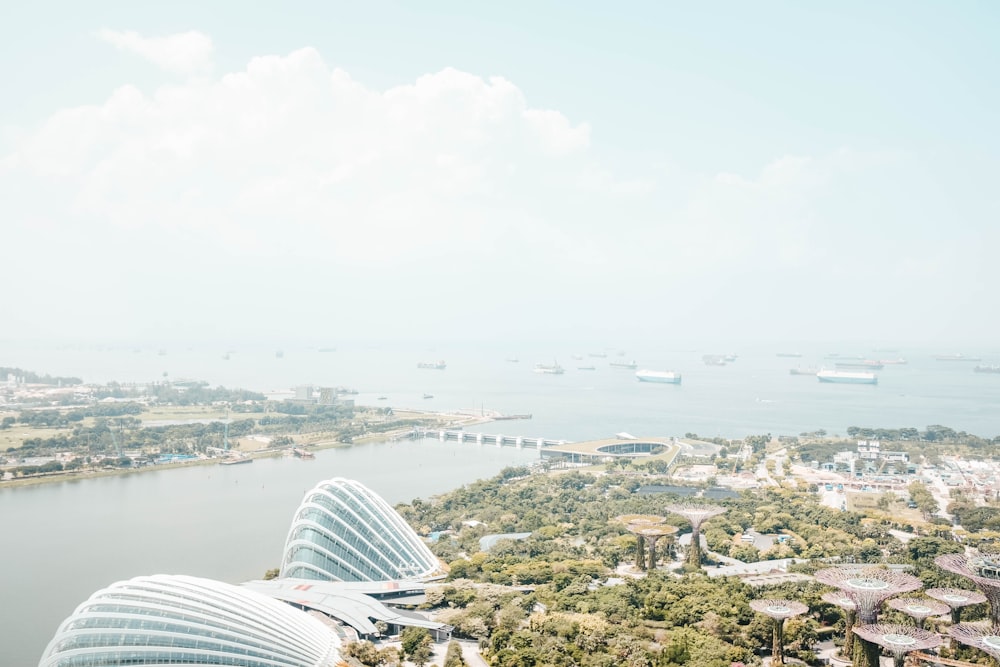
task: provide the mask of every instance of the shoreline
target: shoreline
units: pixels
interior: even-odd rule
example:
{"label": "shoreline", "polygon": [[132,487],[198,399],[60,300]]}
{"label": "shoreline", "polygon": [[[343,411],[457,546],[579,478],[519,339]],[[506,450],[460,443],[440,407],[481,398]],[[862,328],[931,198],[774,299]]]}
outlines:
{"label": "shoreline", "polygon": [[[137,468],[77,470],[48,473],[4,481],[0,481],[0,490],[38,486],[51,483],[79,481],[113,476],[138,475],[147,472],[210,465],[219,465],[224,458],[206,458],[150,465]],[[413,431],[413,427],[405,427],[386,431],[356,438],[351,442],[327,439],[322,439],[315,442],[300,442],[290,446],[313,451],[340,448],[346,448],[358,445],[392,442]],[[492,422],[493,417],[479,416],[449,412],[427,412],[416,410],[401,409],[397,414],[406,415],[414,415],[418,418],[434,417],[440,425],[462,428]],[[284,446],[280,448],[268,448],[244,452],[245,458],[256,459],[272,458],[285,456],[290,447]]]}

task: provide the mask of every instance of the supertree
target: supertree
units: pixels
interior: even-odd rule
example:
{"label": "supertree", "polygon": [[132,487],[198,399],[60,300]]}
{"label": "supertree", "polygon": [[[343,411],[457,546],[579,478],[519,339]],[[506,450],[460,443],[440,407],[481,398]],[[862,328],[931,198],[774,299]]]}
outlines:
{"label": "supertree", "polygon": [[990,604],[990,615],[993,626],[1000,625],[1000,554],[987,552],[977,552],[972,555],[958,554],[947,554],[936,557],[934,562],[943,569],[970,579],[981,591]]}
{"label": "supertree", "polygon": [[750,606],[754,611],[768,616],[773,620],[772,641],[772,654],[771,665],[779,666],[784,664],[783,627],[784,620],[807,612],[808,608],[805,604],[795,601],[780,599],[763,599],[750,601]]}
{"label": "supertree", "polygon": [[[857,624],[853,627],[856,634],[858,625],[871,625],[877,622],[877,616],[881,603],[895,595],[919,589],[922,585],[919,579],[912,575],[897,571],[869,566],[850,566],[823,569],[816,572],[814,576],[820,582],[837,588],[854,602],[857,615]],[[878,649],[876,645],[862,640],[860,648],[856,643],[854,649],[854,667],[878,667]]]}
{"label": "supertree", "polygon": [[[661,525],[655,526],[640,524],[630,524],[627,530],[638,538],[635,555],[635,566],[641,570],[656,570],[656,541],[663,537],[677,533],[677,526],[669,526]],[[643,556],[643,552],[649,550],[649,562],[647,566]]]}
{"label": "supertree", "polygon": [[[894,667],[903,667],[906,654],[912,651],[925,650],[939,646],[942,642],[939,635],[917,627],[892,624],[873,624],[855,626],[853,630],[860,638],[870,645],[883,647],[893,654]],[[878,657],[876,653],[876,660],[874,664],[878,666]]]}
{"label": "supertree", "polygon": [[995,625],[991,626],[966,624],[958,624],[950,627],[948,631],[951,638],[968,646],[980,649],[994,658],[1000,665],[1000,627]]}
{"label": "supertree", "polygon": [[932,616],[939,616],[949,612],[949,607],[945,604],[920,598],[894,598],[887,601],[887,605],[914,618],[916,627],[923,628],[925,619]]}
{"label": "supertree", "polygon": [[726,509],[722,507],[713,505],[700,505],[684,503],[668,505],[666,508],[668,512],[679,515],[689,521],[692,527],[691,542],[687,557],[688,563],[696,567],[701,567],[700,530],[701,524],[707,519],[725,513]]}
{"label": "supertree", "polygon": [[822,599],[828,603],[839,607],[844,610],[845,618],[845,634],[843,647],[841,651],[841,656],[850,659],[853,654],[854,646],[854,639],[855,635],[852,631],[856,618],[856,607],[853,601],[848,597],[839,591],[832,591],[823,594]]}
{"label": "supertree", "polygon": [[986,596],[978,592],[963,589],[951,588],[934,588],[924,591],[928,596],[946,604],[950,607],[952,623],[957,625],[961,620],[961,611],[963,607],[983,603],[987,601]]}
{"label": "supertree", "polygon": [[635,567],[640,570],[646,570],[645,558],[646,550],[646,542],[645,535],[640,531],[650,527],[665,523],[665,518],[660,516],[640,514],[630,514],[617,517],[617,521],[619,521],[626,524],[627,529],[637,537]]}

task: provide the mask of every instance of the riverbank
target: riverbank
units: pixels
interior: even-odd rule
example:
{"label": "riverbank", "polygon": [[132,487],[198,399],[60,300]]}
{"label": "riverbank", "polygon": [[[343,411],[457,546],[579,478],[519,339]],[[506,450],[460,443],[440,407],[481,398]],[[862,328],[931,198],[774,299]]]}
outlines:
{"label": "riverbank", "polygon": [[[140,475],[146,472],[168,470],[220,464],[224,459],[215,457],[191,459],[183,461],[153,464],[135,468],[91,468],[40,474],[0,481],[0,489],[35,486],[58,482],[75,481],[115,476]],[[311,451],[395,441],[407,436],[413,431],[412,425],[396,429],[383,431],[355,438],[350,442],[328,439],[310,440],[311,434],[302,435],[282,434],[293,438],[293,446]],[[395,413],[393,421],[427,420],[429,426],[460,428],[491,422],[491,417],[449,412],[428,412],[412,410],[403,410]],[[288,454],[290,447],[286,445],[278,448],[262,448],[254,450],[241,449],[242,455],[251,459],[280,457]]]}

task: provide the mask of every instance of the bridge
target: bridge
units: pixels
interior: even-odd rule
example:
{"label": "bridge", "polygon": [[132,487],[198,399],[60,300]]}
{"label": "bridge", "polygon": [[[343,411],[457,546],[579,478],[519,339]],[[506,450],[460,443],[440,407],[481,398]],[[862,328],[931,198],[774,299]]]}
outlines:
{"label": "bridge", "polygon": [[429,429],[415,429],[410,437],[437,439],[441,441],[452,441],[474,443],[480,445],[490,445],[499,447],[510,446],[521,448],[528,447],[540,450],[546,447],[568,444],[567,440],[561,440],[522,436],[510,436],[499,434],[489,434],[469,432],[461,430]]}

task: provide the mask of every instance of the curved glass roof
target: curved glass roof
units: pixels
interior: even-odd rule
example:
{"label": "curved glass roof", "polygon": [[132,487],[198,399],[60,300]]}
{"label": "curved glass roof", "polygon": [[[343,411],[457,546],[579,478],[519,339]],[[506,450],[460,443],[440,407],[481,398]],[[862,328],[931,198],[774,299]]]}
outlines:
{"label": "curved glass roof", "polygon": [[296,512],[286,541],[280,577],[343,581],[373,581],[432,578],[442,572],[440,563],[416,533],[385,500],[357,481],[335,478],[320,483],[308,493]]}
{"label": "curved glass roof", "polygon": [[186,576],[154,575],[118,582],[95,593],[62,623],[40,660],[39,667],[107,667],[123,665],[168,665],[181,664],[244,667],[330,667],[339,661],[339,641],[335,634],[320,621],[288,605],[247,589],[215,581]]}

